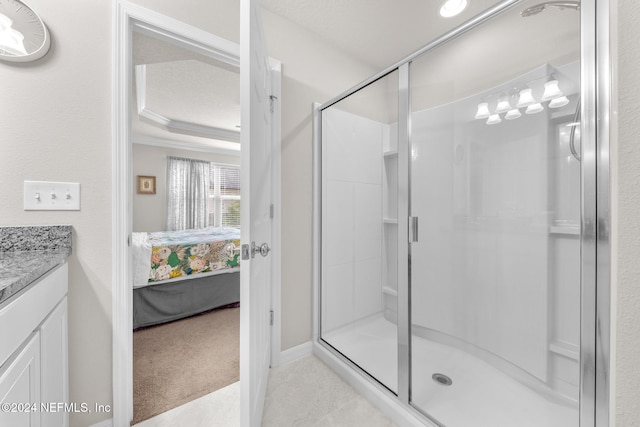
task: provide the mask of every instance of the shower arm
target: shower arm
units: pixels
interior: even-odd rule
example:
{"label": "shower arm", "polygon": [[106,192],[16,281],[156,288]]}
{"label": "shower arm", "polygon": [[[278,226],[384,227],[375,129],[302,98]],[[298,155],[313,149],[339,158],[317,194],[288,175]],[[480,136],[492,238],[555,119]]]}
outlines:
{"label": "shower arm", "polygon": [[521,16],[525,18],[538,14],[546,10],[548,6],[556,7],[560,9],[572,9],[576,10],[576,11],[580,9],[580,3],[577,1],[549,1],[547,2],[541,3],[527,8],[521,12]]}

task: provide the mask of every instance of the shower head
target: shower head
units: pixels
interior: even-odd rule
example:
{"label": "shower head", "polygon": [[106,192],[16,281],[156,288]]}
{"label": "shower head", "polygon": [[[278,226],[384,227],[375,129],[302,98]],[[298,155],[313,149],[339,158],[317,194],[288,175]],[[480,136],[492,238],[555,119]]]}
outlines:
{"label": "shower head", "polygon": [[557,7],[561,9],[570,9],[579,10],[581,4],[577,1],[551,1],[532,6],[526,9],[521,12],[521,16],[525,18],[531,16],[538,14],[544,11],[548,7]]}

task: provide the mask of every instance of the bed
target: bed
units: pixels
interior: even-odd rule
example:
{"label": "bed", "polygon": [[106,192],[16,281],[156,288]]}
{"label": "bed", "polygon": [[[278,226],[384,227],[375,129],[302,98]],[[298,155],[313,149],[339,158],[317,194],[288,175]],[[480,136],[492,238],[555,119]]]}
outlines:
{"label": "bed", "polygon": [[239,302],[239,278],[240,270],[238,253],[233,250],[240,246],[240,229],[226,227],[211,227],[206,229],[155,232],[149,233],[132,233],[133,271],[133,325],[134,329],[184,318],[204,311]]}

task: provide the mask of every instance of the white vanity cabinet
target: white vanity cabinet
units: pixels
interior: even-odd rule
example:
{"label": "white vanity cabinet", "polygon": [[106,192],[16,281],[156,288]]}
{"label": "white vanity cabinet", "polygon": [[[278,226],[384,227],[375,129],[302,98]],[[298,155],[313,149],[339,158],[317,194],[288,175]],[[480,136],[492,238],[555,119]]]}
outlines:
{"label": "white vanity cabinet", "polygon": [[25,427],[33,427],[68,426],[69,419],[68,380],[67,298],[68,278],[68,265],[63,263],[0,305],[0,426]]}

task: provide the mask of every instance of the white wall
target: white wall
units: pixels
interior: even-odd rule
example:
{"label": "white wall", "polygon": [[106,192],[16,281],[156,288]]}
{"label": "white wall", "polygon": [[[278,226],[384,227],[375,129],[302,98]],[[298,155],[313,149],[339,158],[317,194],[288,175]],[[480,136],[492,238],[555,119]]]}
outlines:
{"label": "white wall", "polygon": [[152,195],[133,192],[133,232],[145,232],[162,231],[166,229],[167,210],[166,187],[167,157],[172,156],[203,160],[223,164],[239,164],[240,158],[236,156],[225,156],[216,154],[166,148],[137,144],[132,144],[134,185],[135,177],[139,175],[156,177],[156,194]]}
{"label": "white wall", "polygon": [[617,25],[612,25],[612,30],[617,33],[614,48],[620,60],[614,70],[615,88],[619,89],[617,103],[613,106],[616,112],[617,132],[613,139],[612,149],[613,211],[612,215],[614,263],[613,267],[613,320],[616,330],[612,338],[615,345],[614,362],[615,383],[611,394],[615,397],[615,404],[612,408],[618,426],[635,426],[640,418],[640,338],[637,331],[640,320],[640,215],[640,151],[638,144],[640,137],[640,122],[637,118],[640,110],[640,85],[637,80],[640,67],[640,31],[637,26],[640,21],[640,2],[619,0],[612,3],[617,14]]}
{"label": "white wall", "polygon": [[[112,400],[111,343],[111,168],[111,2],[106,0],[92,2],[31,0],[29,4],[39,13],[49,27],[52,38],[52,49],[46,57],[35,63],[20,65],[0,64],[0,80],[5,82],[0,107],[0,147],[3,163],[0,167],[0,225],[69,224],[73,226],[73,254],[69,260],[69,293],[70,396],[71,402],[110,404]],[[47,180],[77,182],[81,183],[81,212],[24,212],[23,207],[23,180]],[[85,414],[71,414],[71,426],[87,426],[111,415],[98,413]]]}

